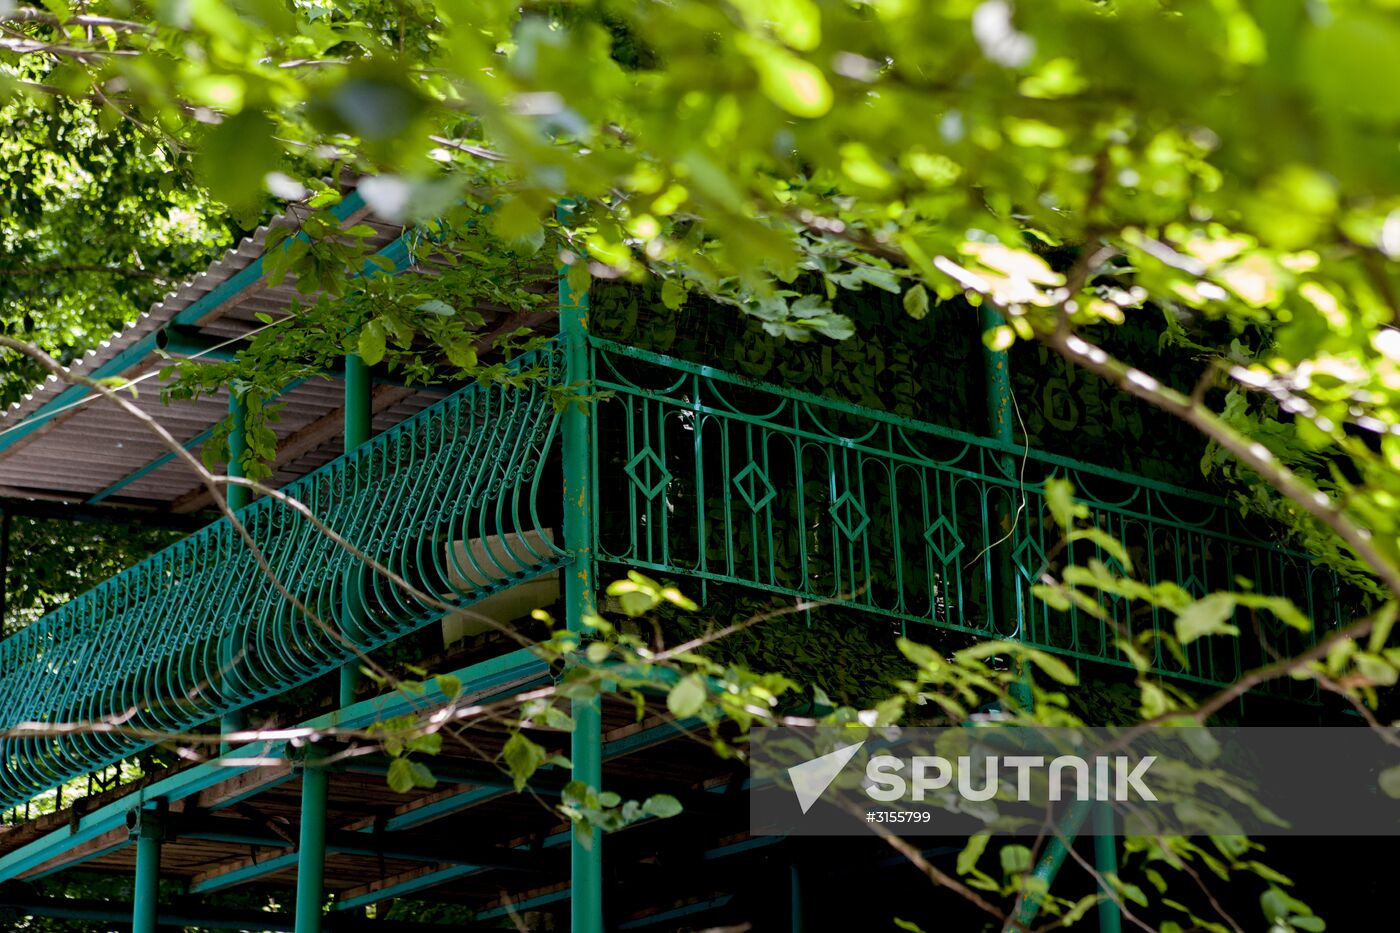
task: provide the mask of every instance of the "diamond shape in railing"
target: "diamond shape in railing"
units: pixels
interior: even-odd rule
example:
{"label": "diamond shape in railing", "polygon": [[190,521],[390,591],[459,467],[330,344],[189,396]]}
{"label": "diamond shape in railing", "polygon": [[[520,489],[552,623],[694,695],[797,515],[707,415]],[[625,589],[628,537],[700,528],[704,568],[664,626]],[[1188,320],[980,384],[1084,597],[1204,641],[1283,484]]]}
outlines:
{"label": "diamond shape in railing", "polygon": [[848,490],[841,495],[831,506],[830,513],[840,529],[849,539],[853,540],[860,536],[869,523],[869,516],[856,497]]}
{"label": "diamond shape in railing", "polygon": [[951,524],[945,516],[940,515],[927,529],[924,536],[934,554],[942,563],[947,564],[954,560],[959,553],[964,549],[964,544]]}
{"label": "diamond shape in railing", "polygon": [[[1046,564],[1046,556],[1042,548],[1033,538],[1027,537],[1021,543],[1013,552],[1013,558],[1019,573],[1030,583],[1036,583]],[[1029,557],[1033,562],[1028,561]]]}
{"label": "diamond shape in railing", "polygon": [[744,500],[754,512],[761,511],[776,495],[776,491],[762,469],[755,463],[749,463],[732,481]]}
{"label": "diamond shape in railing", "polygon": [[[624,469],[647,499],[654,499],[672,478],[661,459],[649,448],[645,448],[626,464]],[[656,482],[652,482],[653,471],[657,474]]]}

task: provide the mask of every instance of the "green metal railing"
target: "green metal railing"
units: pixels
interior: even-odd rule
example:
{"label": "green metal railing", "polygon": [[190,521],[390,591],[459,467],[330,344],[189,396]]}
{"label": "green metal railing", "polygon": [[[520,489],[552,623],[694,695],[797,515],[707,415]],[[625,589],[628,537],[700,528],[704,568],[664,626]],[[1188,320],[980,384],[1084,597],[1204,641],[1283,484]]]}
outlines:
{"label": "green metal railing", "polygon": [[[592,359],[594,388],[603,396],[595,420],[595,529],[600,559],[724,583],[741,584],[878,613],[907,625],[920,622],[981,637],[1013,637],[1072,658],[1124,665],[1114,636],[1171,626],[1172,614],[1104,597],[1109,623],[1080,612],[1057,613],[1031,595],[1031,586],[1050,567],[1097,558],[1116,571],[1117,561],[1085,541],[1056,550],[1061,536],[1049,518],[1042,485],[1052,474],[1070,479],[1099,527],[1125,542],[1140,580],[1174,580],[1194,595],[1235,587],[1243,577],[1261,592],[1292,597],[1321,627],[1335,624],[1341,611],[1337,579],[1302,555],[1252,534],[1224,501],[1197,492],[769,385],[597,339]],[[1241,619],[1241,638],[1201,639],[1186,647],[1186,664],[1156,646],[1152,664],[1158,672],[1211,684],[1225,683],[1274,652],[1298,651],[1313,637],[1268,621]]]}
{"label": "green metal railing", "polygon": [[[443,609],[418,599],[357,561],[301,515],[276,500],[263,499],[238,514],[281,584],[326,622],[321,628],[296,610],[261,569],[228,520],[219,521],[95,588],[0,643],[0,729],[28,722],[44,724],[110,723],[176,735],[335,670],[368,651],[443,616]],[[560,348],[552,345],[515,363],[517,371],[537,370],[543,378],[518,380],[519,385],[470,386],[283,489],[343,537],[423,591],[456,608],[561,566],[568,557],[555,543],[559,497],[545,466],[558,423],[551,389],[559,383]],[[151,743],[123,732],[77,732],[0,740],[0,806],[15,805],[67,780],[114,763]]]}
{"label": "green metal railing", "polygon": [[[903,630],[920,623],[979,637],[1013,637],[1075,659],[1125,665],[1115,646],[1115,626],[1130,634],[1171,625],[1170,614],[1101,599],[1110,623],[1079,612],[1057,613],[1031,596],[1030,586],[1050,566],[1113,559],[1085,541],[1059,550],[1042,489],[1052,474],[1071,479],[1101,528],[1125,542],[1141,580],[1173,580],[1198,596],[1248,580],[1258,591],[1291,597],[1322,626],[1336,624],[1343,610],[1336,578],[1301,555],[1251,533],[1223,501],[1192,491],[782,388],[596,339],[586,360],[596,401],[592,420],[592,535],[599,560],[819,600],[893,619]],[[297,513],[273,500],[261,500],[239,514],[281,583],[329,624],[317,628],[279,593],[227,520],[215,523],[0,642],[0,730],[22,723],[112,723],[165,734],[183,732],[341,668],[362,650],[380,646],[444,615],[361,564]],[[563,382],[563,346],[557,341],[514,364],[540,377],[465,389],[284,489],[340,534],[421,590],[456,608],[564,565],[555,394]],[[0,740],[0,807],[9,807],[147,748],[151,743],[121,732],[75,732]],[[1226,683],[1273,652],[1296,652],[1313,638],[1267,621],[1241,619],[1239,639],[1201,639],[1187,647],[1185,662],[1158,650],[1155,670],[1202,683]]]}

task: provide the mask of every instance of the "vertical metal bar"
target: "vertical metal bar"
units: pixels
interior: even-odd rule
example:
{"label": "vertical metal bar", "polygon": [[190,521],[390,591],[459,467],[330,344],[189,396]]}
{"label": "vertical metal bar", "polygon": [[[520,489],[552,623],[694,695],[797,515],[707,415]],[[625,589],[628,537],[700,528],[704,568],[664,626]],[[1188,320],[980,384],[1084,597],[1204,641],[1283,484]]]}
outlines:
{"label": "vertical metal bar", "polygon": [[[371,384],[368,366],[360,356],[351,354],[345,357],[344,403],[344,452],[348,454],[369,441],[371,430]],[[359,566],[352,566],[346,580],[345,591],[346,596],[345,615],[347,626],[352,632],[358,630],[363,617],[363,604],[361,588],[362,574]],[[361,678],[359,662],[351,662],[341,667],[339,673],[339,704],[342,708],[355,702],[355,694]]]}
{"label": "vertical metal bar", "polygon": [[[228,439],[229,455],[227,470],[228,476],[244,478],[243,457],[247,450],[246,431],[246,407],[234,388],[229,387],[229,413],[231,421]],[[251,490],[241,485],[228,485],[226,489],[227,502],[230,509],[237,511],[247,506],[251,499]],[[233,710],[220,719],[220,733],[224,735],[244,729],[246,723],[243,710]],[[235,659],[236,650],[232,638],[224,640],[225,649],[220,653],[220,673],[221,681],[228,678]],[[225,740],[220,742],[220,754],[228,754],[233,744]]]}
{"label": "vertical metal bar", "polygon": [[[590,533],[592,486],[590,441],[592,406],[570,402],[561,415],[564,499],[563,530],[565,548],[574,555],[574,563],[563,570],[567,629],[582,633],[584,616],[595,613],[594,551]],[[583,832],[575,823],[571,843],[571,930],[575,933],[603,933],[602,882],[602,839],[595,827]],[[574,293],[569,285],[566,267],[558,277],[560,326],[565,355],[565,385],[586,390],[591,386],[588,336],[588,295]],[[602,781],[601,709],[599,699],[575,699],[571,707],[575,725],[571,740],[572,777],[598,789]],[[573,206],[560,204],[560,216],[565,222]]]}
{"label": "vertical metal bar", "polygon": [[161,829],[158,817],[146,811],[137,813],[136,840],[136,863],[133,896],[132,933],[156,933],[159,902],[159,879],[161,844]]}
{"label": "vertical metal bar", "polygon": [[299,833],[295,914],[295,933],[321,933],[324,893],[326,811],[329,775],[321,755],[309,750],[302,769],[301,808]]}
{"label": "vertical metal bar", "polygon": [[[1115,833],[1115,817],[1111,803],[1099,801],[1094,808],[1094,834],[1095,870],[1102,877],[1117,876],[1118,867],[1117,856],[1117,839]],[[1121,909],[1114,893],[1103,883],[1098,886],[1104,898],[1096,909],[1100,933],[1122,933]]]}

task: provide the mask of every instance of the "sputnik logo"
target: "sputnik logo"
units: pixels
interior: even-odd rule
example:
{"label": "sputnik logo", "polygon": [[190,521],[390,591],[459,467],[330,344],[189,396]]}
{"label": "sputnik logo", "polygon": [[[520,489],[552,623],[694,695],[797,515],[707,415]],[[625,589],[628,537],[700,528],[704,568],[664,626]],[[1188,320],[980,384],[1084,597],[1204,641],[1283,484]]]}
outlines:
{"label": "sputnik logo", "polygon": [[787,771],[803,814],[807,813],[863,745],[863,741],[791,767]]}

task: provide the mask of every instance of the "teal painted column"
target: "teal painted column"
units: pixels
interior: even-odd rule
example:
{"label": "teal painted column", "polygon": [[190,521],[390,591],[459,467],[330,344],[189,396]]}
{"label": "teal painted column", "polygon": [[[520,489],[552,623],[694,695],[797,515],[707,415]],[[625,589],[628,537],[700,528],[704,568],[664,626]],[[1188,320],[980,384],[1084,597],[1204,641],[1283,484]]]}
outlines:
{"label": "teal painted column", "polygon": [[[243,458],[247,449],[245,420],[246,408],[234,388],[229,387],[229,411],[231,422],[228,438],[229,458],[226,471],[230,477],[244,478]],[[251,499],[251,490],[242,485],[230,485],[225,487],[227,502],[230,509],[238,511],[247,506]],[[220,721],[220,733],[224,735],[243,729],[247,723],[242,710],[235,710],[223,716]],[[227,643],[220,655],[220,665],[223,676],[227,676],[236,658],[232,643]],[[233,744],[223,740],[220,744],[220,754],[228,754]]]}
{"label": "teal painted column", "polygon": [[320,752],[313,747],[308,749],[302,768],[301,807],[297,861],[297,874],[295,916],[295,933],[320,933],[322,925],[322,910],[324,898],[325,840],[329,775]]}
{"label": "teal painted column", "polygon": [[[1098,802],[1094,809],[1094,838],[1095,868],[1100,877],[1117,876],[1118,869],[1117,850],[1117,838],[1115,832],[1115,814],[1109,802]],[[1100,933],[1122,933],[1121,909],[1108,885],[1100,884],[1099,889],[1104,898],[1096,909]]]}
{"label": "teal painted column", "polygon": [[[1095,806],[1094,801],[1076,801],[1072,804],[1058,828],[1059,834],[1049,839],[1044,851],[1031,872],[1031,876],[1042,880],[1046,891],[1050,888],[1069,853],[1069,849]],[[1041,900],[1037,897],[1024,897],[1015,916],[1016,921],[1028,928],[1032,925],[1041,907]],[[1003,933],[1011,933],[1017,928],[1009,923]]]}
{"label": "teal painted column", "polygon": [[[230,477],[244,478],[245,474],[242,461],[247,449],[245,425],[246,409],[241,399],[231,386],[229,390],[229,409],[231,424],[228,440],[229,454],[227,472]],[[226,489],[226,497],[230,508],[236,511],[246,506],[251,501],[251,491],[244,485],[228,485]]]}
{"label": "teal painted column", "polygon": [[[583,617],[596,611],[591,507],[592,495],[591,406],[569,404],[561,415],[564,496],[563,531],[564,547],[576,557],[573,563],[563,569],[567,628],[573,632],[584,632]],[[575,826],[571,843],[571,933],[603,933],[603,901],[602,835],[593,829],[588,837]],[[588,294],[575,294],[569,286],[566,269],[558,276],[560,328],[564,343],[566,385],[589,385],[591,380],[588,343]],[[600,789],[602,779],[602,749],[600,700],[573,700],[571,712],[576,725],[570,742],[574,778]],[[566,220],[570,206],[560,205],[561,219]]]}
{"label": "teal painted column", "polygon": [[[344,452],[348,454],[369,441],[371,432],[371,397],[372,389],[369,368],[360,356],[352,354],[345,357],[344,402]],[[346,580],[344,613],[350,630],[358,629],[357,622],[364,617],[361,588],[365,577],[361,567],[354,566]],[[341,667],[339,679],[339,704],[342,708],[355,702],[355,694],[361,679],[360,664],[356,661]]]}
{"label": "teal painted column", "polygon": [[[1003,350],[993,350],[983,342],[983,365],[987,418],[986,428],[991,438],[1009,446],[1015,443],[1015,417],[1011,383],[1009,354]],[[1013,537],[996,548],[989,566],[994,567],[999,583],[994,590],[1001,601],[1003,613],[1017,613],[1015,631],[1024,636],[1025,617],[1019,606],[1015,567],[1011,556],[1017,544]],[[1011,699],[1023,710],[1030,710],[1032,703],[1032,693],[1028,679],[1011,687]],[[981,326],[984,337],[1003,322],[999,314],[984,304],[981,310]],[[1000,506],[996,512],[997,524],[988,539],[995,542],[1005,534],[1005,527],[1013,513]],[[1014,476],[1015,464],[1009,455],[998,456],[998,466],[1005,475]],[[1029,672],[1022,668],[1023,678],[1029,678]]]}
{"label": "teal painted column", "polygon": [[136,814],[137,822],[133,832],[136,837],[136,863],[133,893],[133,906],[132,925],[133,933],[156,933],[159,907],[159,880],[162,833],[159,819],[155,814],[145,811],[141,811]]}
{"label": "teal painted column", "polygon": [[[1014,444],[1014,433],[1015,419],[1012,399],[1009,354],[1003,350],[994,350],[983,343],[983,352],[988,428],[991,437],[1006,444]],[[981,326],[984,335],[1004,322],[996,311],[984,305],[981,310]]]}

